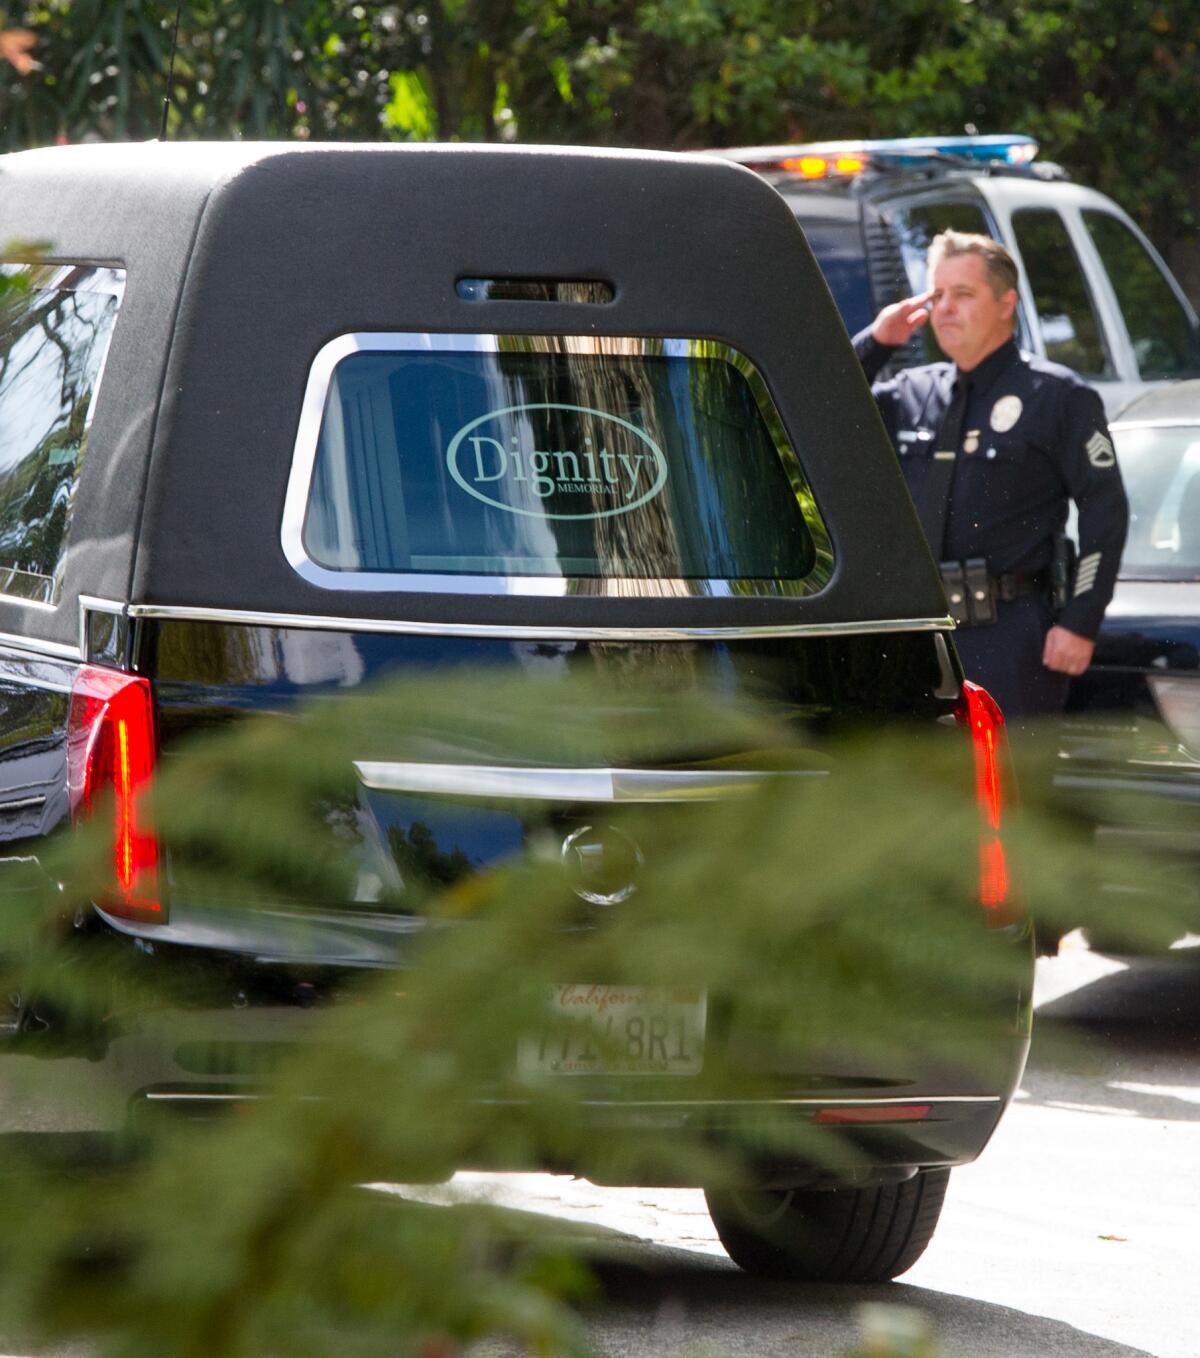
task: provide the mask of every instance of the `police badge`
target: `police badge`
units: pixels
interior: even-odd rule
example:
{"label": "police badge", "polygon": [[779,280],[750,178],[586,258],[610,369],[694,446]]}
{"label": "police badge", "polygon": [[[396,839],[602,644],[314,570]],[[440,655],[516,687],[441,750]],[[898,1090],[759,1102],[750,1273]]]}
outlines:
{"label": "police badge", "polygon": [[1023,405],[1019,397],[1011,394],[1000,398],[995,402],[990,415],[990,427],[996,432],[1003,433],[1013,428],[1020,417],[1023,409]]}

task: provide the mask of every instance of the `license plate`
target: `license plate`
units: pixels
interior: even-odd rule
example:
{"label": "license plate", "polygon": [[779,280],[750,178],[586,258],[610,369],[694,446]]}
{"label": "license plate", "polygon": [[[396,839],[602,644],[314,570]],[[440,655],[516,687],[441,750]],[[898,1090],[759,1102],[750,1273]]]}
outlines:
{"label": "license plate", "polygon": [[541,1033],[519,1040],[518,1069],[522,1075],[641,1075],[697,1075],[702,1069],[707,999],[702,991],[631,986],[563,984],[552,987],[548,997],[548,1020]]}

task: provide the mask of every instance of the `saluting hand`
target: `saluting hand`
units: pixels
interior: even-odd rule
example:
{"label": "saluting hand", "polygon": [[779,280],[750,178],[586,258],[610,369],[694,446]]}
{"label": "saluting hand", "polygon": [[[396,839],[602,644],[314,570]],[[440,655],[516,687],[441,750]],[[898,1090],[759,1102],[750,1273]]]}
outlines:
{"label": "saluting hand", "polygon": [[888,306],[880,311],[871,327],[871,334],[878,343],[889,346],[902,346],[929,320],[928,304],[934,295],[931,289]]}
{"label": "saluting hand", "polygon": [[1082,675],[1090,664],[1095,647],[1094,641],[1080,636],[1061,626],[1050,627],[1045,640],[1043,655],[1043,665],[1052,670],[1074,676]]}

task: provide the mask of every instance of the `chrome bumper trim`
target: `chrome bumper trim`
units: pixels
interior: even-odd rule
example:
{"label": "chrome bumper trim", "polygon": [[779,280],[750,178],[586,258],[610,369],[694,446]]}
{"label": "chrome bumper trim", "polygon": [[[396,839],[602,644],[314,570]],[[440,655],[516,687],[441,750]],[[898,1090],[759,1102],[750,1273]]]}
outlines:
{"label": "chrome bumper trim", "polygon": [[[801,1097],[770,1099],[595,1100],[589,1099],[579,1100],[579,1106],[639,1109],[669,1108],[772,1107],[809,1107],[821,1109],[903,1106],[926,1104],[937,1106],[958,1105],[975,1106],[988,1105],[997,1106],[1003,1103],[1001,1096],[935,1096],[914,1094],[900,1097],[874,1098]],[[147,1102],[237,1102],[256,1101],[274,1097],[268,1094],[249,1092],[151,1092],[144,1095]],[[479,1102],[492,1106],[521,1106],[529,1100],[486,1099]]]}
{"label": "chrome bumper trim", "polygon": [[363,786],[374,791],[582,803],[650,803],[711,801],[752,794],[772,777],[800,777],[827,776],[827,770],[784,770],[775,775],[755,770],[741,770],[524,767],[402,762],[354,761],[354,767]]}

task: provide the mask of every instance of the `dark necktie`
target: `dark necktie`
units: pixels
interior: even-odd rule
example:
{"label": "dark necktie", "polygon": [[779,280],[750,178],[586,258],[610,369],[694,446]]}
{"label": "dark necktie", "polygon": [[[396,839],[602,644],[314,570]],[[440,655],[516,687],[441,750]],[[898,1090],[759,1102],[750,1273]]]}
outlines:
{"label": "dark necktie", "polygon": [[919,518],[935,560],[943,560],[945,531],[952,483],[971,387],[969,379],[960,374],[955,381],[952,398],[939,429],[930,465],[916,506]]}

